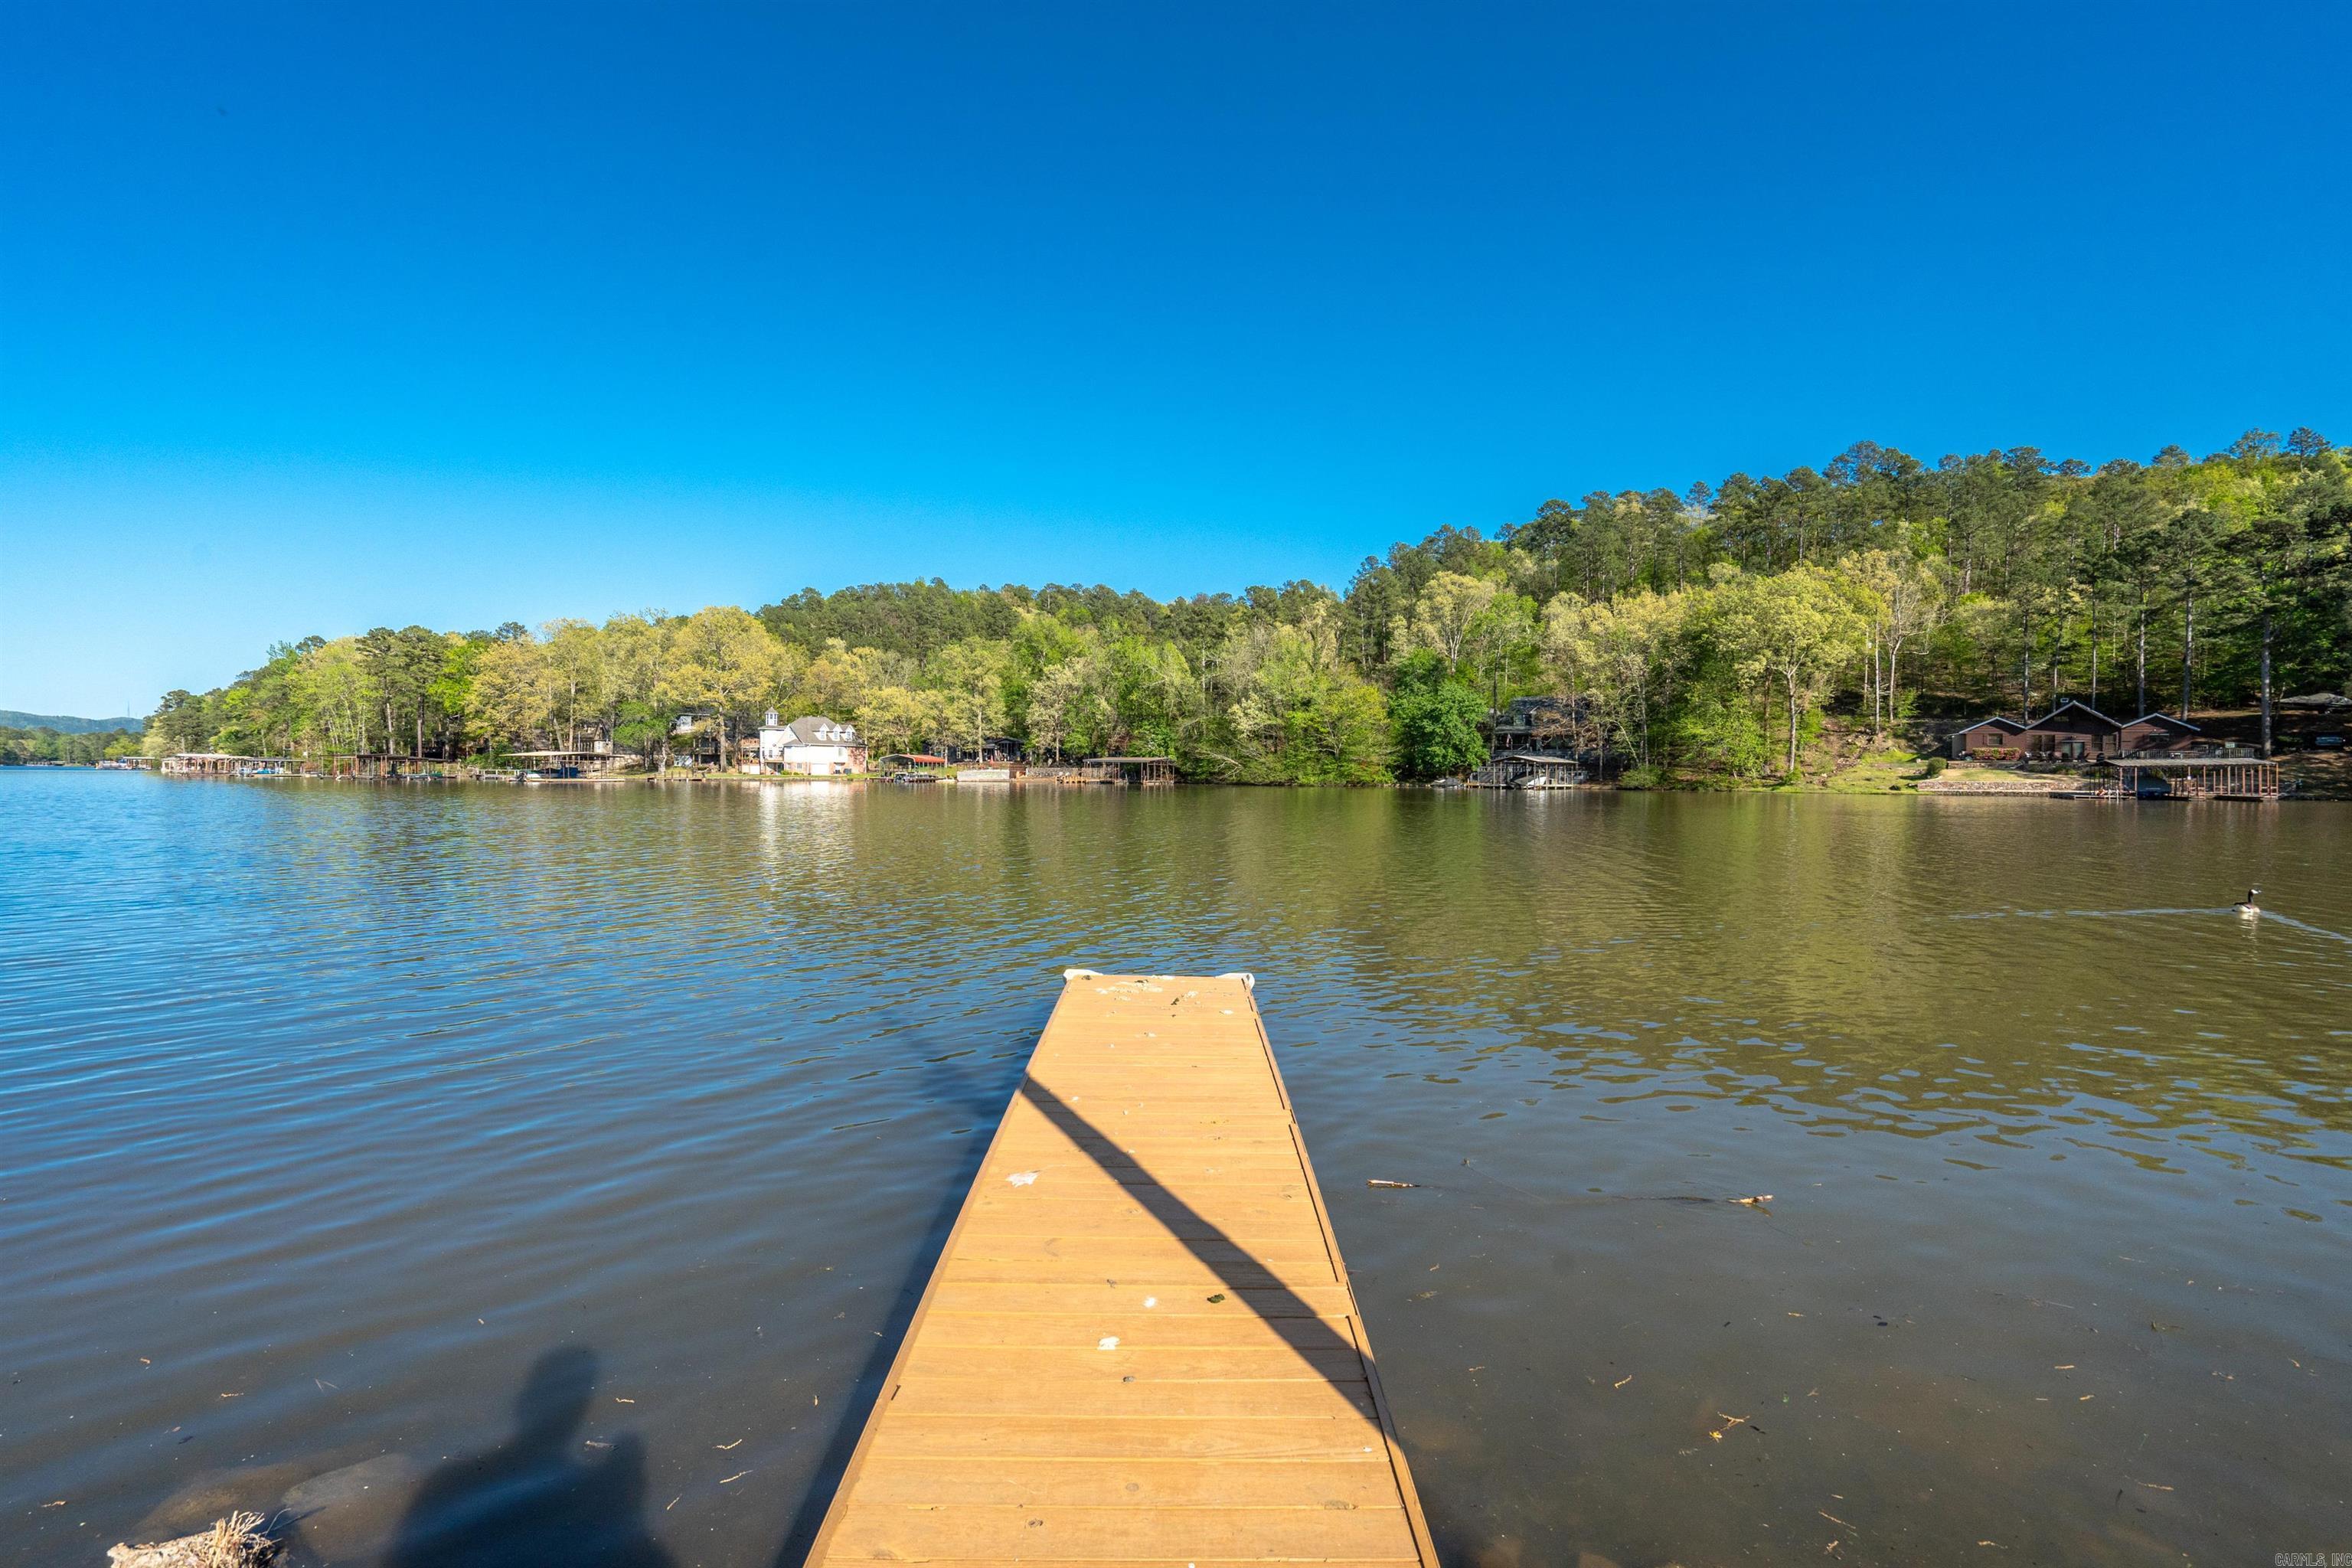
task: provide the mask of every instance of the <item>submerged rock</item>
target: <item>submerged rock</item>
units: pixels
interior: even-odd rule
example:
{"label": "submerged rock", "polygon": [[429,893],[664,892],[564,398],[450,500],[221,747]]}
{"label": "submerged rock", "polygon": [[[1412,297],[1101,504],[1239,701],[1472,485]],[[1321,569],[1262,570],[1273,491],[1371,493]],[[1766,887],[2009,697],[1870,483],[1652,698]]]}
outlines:
{"label": "submerged rock", "polygon": [[317,1476],[288,1489],[282,1499],[283,1519],[299,1554],[329,1563],[367,1561],[387,1545],[423,1478],[423,1466],[404,1454],[383,1455]]}
{"label": "submerged rock", "polygon": [[264,1508],[287,1489],[318,1473],[322,1463],[336,1463],[336,1456],[328,1456],[309,1460],[213,1469],[194,1477],[131,1527],[138,1539],[157,1542],[207,1530],[214,1521],[238,1510]]}

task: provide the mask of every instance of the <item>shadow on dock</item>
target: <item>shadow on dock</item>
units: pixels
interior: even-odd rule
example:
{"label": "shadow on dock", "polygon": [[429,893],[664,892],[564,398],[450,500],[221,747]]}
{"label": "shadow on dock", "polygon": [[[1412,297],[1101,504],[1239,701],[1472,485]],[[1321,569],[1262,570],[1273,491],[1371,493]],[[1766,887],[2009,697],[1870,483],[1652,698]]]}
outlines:
{"label": "shadow on dock", "polygon": [[[1126,1193],[1223,1282],[1228,1292],[1263,1319],[1291,1324],[1285,1340],[1318,1375],[1342,1390],[1350,1380],[1336,1378],[1318,1365],[1314,1352],[1342,1350],[1360,1359],[1369,1384],[1378,1375],[1367,1349],[1330,1327],[1311,1305],[1272,1277],[1232,1258],[1249,1256],[1229,1236],[1166,1188],[1156,1184],[1124,1187]],[[968,1195],[969,1180],[947,1195],[901,1288],[888,1328],[877,1343],[827,1451],[775,1559],[775,1568],[802,1568],[827,1514],[874,1406]],[[1077,1150],[1115,1179],[1120,1168],[1104,1159],[1104,1152],[1118,1146],[1110,1137],[1024,1071],[1017,1096],[1040,1110]],[[984,1151],[974,1161],[973,1176],[985,1158]],[[1366,1425],[1378,1432],[1377,1417],[1367,1417]],[[1348,1357],[1328,1357],[1344,1366]]]}
{"label": "shadow on dock", "polygon": [[[1309,1352],[1343,1350],[1360,1359],[1368,1380],[1377,1376],[1369,1350],[1328,1327],[1318,1310],[1268,1273],[1263,1280],[1255,1277],[1255,1266],[1232,1262],[1233,1258],[1250,1256],[1226,1234],[1165,1187],[1156,1184],[1125,1187],[1124,1194],[1141,1206],[1225,1284],[1226,1290],[1264,1320],[1286,1320],[1301,1325],[1297,1337],[1286,1341],[1303,1361],[1336,1387],[1346,1383],[1321,1370]],[[1118,1147],[1115,1140],[1034,1080],[1025,1075],[1019,1094],[1051,1121],[1078,1151],[1116,1179],[1117,1169],[1103,1159],[1103,1151]]]}

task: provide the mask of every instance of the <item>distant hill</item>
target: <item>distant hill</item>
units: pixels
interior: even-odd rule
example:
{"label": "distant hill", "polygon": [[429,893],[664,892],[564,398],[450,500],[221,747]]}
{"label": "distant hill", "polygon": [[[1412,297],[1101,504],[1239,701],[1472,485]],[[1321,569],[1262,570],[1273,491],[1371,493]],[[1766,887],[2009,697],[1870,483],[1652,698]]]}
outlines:
{"label": "distant hill", "polygon": [[0,709],[0,728],[32,729],[45,728],[62,733],[95,733],[120,730],[138,733],[143,730],[143,720],[132,717],[94,719],[70,716],[41,715]]}

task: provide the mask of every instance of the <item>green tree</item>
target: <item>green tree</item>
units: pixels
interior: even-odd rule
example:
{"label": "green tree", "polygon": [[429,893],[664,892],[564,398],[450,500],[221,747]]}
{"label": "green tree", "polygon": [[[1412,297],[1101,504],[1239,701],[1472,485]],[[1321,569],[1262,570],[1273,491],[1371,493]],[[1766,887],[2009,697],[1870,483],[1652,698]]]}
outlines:
{"label": "green tree", "polygon": [[1049,752],[1059,761],[1072,749],[1085,754],[1104,744],[1110,715],[1103,661],[1097,647],[1083,641],[1076,651],[1043,669],[1030,683],[1026,713],[1026,736],[1033,746]]}
{"label": "green tree", "polygon": [[1794,778],[1798,769],[1798,747],[1802,723],[1835,671],[1853,658],[1863,637],[1864,624],[1833,574],[1816,566],[1799,566],[1772,576],[1732,578],[1717,590],[1712,610],[1715,634],[1743,679],[1774,681],[1786,700],[1787,729],[1786,774]]}
{"label": "green tree", "polygon": [[543,629],[543,644],[553,710],[551,721],[562,728],[564,749],[579,750],[580,726],[608,710],[605,636],[594,626],[581,620],[561,619],[548,623]]}
{"label": "green tree", "polygon": [[1646,589],[1621,599],[1595,604],[1565,594],[1548,605],[1544,638],[1547,660],[1558,673],[1563,693],[1591,714],[1595,722],[1615,731],[1624,748],[1645,768],[1653,763],[1653,724],[1671,705],[1694,594],[1686,589],[1662,594]]}
{"label": "green tree", "polygon": [[661,695],[682,709],[704,709],[720,716],[723,755],[730,749],[733,736],[758,719],[764,708],[782,699],[799,673],[796,663],[761,622],[738,607],[711,605],[671,627],[667,666],[662,677]]}
{"label": "green tree", "polygon": [[937,658],[941,709],[955,741],[976,755],[982,752],[989,737],[1001,733],[1005,722],[1003,687],[1007,658],[1006,645],[969,637],[941,649]]}
{"label": "green tree", "polygon": [[524,748],[539,738],[558,720],[557,686],[544,645],[528,637],[519,639],[494,641],[481,647],[467,694],[469,731],[475,740],[486,743],[494,754]]}
{"label": "green tree", "polygon": [[1496,583],[1450,571],[1438,571],[1416,595],[1409,616],[1402,618],[1392,633],[1394,644],[1407,649],[1433,649],[1443,655],[1451,674],[1461,669],[1465,651],[1481,617],[1493,604],[1500,588]]}
{"label": "green tree", "polygon": [[1394,765],[1399,775],[1418,781],[1462,775],[1485,763],[1488,750],[1477,726],[1484,709],[1477,693],[1454,677],[1442,652],[1422,647],[1399,663],[1395,688],[1390,700]]}

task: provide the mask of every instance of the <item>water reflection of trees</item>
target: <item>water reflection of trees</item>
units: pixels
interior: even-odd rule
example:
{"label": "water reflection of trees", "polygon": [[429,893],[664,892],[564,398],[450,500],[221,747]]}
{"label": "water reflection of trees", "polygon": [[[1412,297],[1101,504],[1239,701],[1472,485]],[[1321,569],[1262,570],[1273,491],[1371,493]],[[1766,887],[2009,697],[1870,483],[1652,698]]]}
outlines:
{"label": "water reflection of trees", "polygon": [[[2125,1142],[2179,1132],[2225,1159],[2242,1145],[2334,1161],[2300,1130],[2352,1128],[2352,1069],[2319,1020],[2352,1013],[2345,958],[2320,935],[2201,916],[2250,879],[2309,904],[2343,895],[2294,871],[2344,827],[2315,813],[2149,810],[2059,803],[1478,793],[748,786],[396,796],[393,810],[356,811],[347,791],[290,795],[285,809],[312,818],[314,878],[362,881],[421,955],[478,954],[477,975],[522,998],[594,995],[619,1019],[665,1007],[647,974],[734,963],[799,996],[827,970],[942,1016],[995,1017],[1039,975],[1071,962],[1104,968],[1261,970],[1284,1037],[1424,1053],[1419,1069],[1461,1076],[1542,1054],[1541,1084],[1702,1098],[1776,1110],[1821,1131],[2010,1137],[2087,1126]],[[759,1028],[743,995],[714,994],[710,1026]],[[287,911],[295,926],[347,918],[349,900],[327,895]],[[856,1011],[817,1005],[815,1024],[854,1037]],[[2317,926],[2352,926],[2342,909],[2315,908]],[[1963,921],[2018,910],[2048,918]],[[2117,920],[2132,909],[2191,912]]]}

